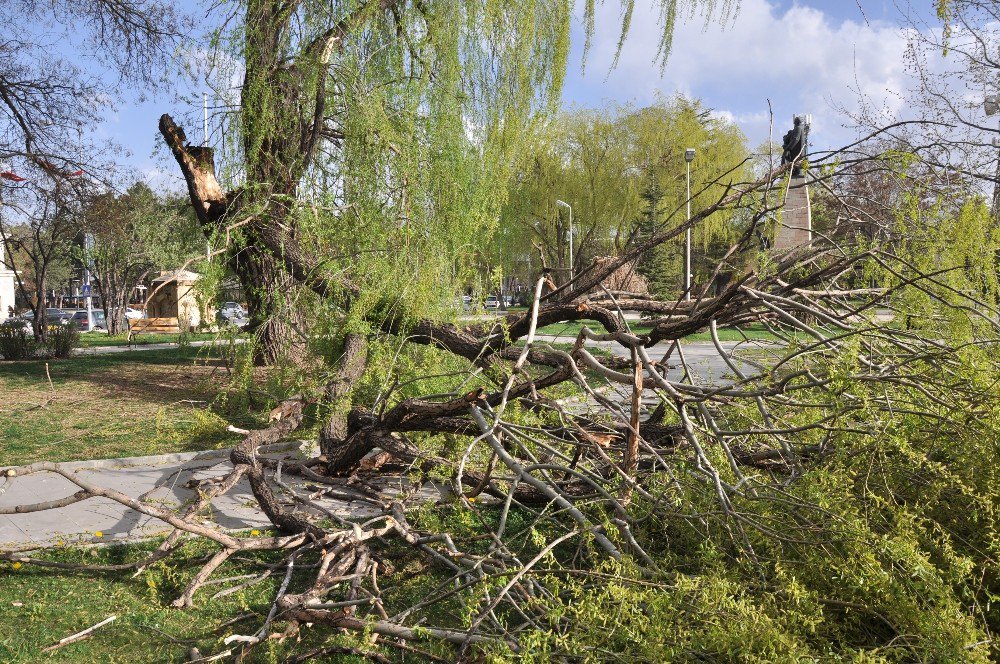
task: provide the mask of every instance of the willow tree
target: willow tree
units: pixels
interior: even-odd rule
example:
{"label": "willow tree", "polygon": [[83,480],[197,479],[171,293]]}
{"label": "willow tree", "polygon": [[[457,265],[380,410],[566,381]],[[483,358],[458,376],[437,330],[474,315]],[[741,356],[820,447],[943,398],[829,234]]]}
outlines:
{"label": "willow tree", "polygon": [[[292,284],[340,275],[324,287],[349,275],[355,303],[408,301],[408,309],[418,308],[420,284],[441,294],[454,292],[447,282],[465,269],[464,256],[495,229],[511,175],[533,124],[554,110],[567,64],[572,4],[566,0],[480,1],[379,0],[338,2],[246,0],[231,31],[218,34],[216,42],[244,72],[236,120],[230,125],[239,141],[228,173],[234,173],[230,191],[224,191],[215,171],[213,151],[204,146],[188,146],[183,132],[168,115],[161,118],[160,129],[183,170],[205,234],[236,238],[227,259],[248,294],[249,314],[264,360],[275,360],[294,338],[295,312],[286,309]],[[661,0],[663,33],[661,51],[668,52],[678,0]],[[732,1],[704,0],[701,8],[731,7]],[[586,5],[585,21],[592,30],[595,7]],[[627,1],[623,36],[635,2]],[[296,274],[308,262],[310,274]]]}
{"label": "willow tree", "polygon": [[[598,256],[619,255],[629,246],[653,236],[667,224],[681,224],[687,198],[685,148],[696,147],[698,156],[692,165],[692,211],[696,213],[709,206],[731,184],[749,178],[745,138],[735,125],[715,116],[698,101],[679,97],[659,99],[648,107],[621,106],[602,109],[578,109],[563,113],[539,129],[531,143],[528,164],[517,180],[504,213],[511,228],[504,235],[507,255],[533,256],[537,245],[548,266],[564,277],[568,271],[568,215],[556,206],[556,198],[569,202],[574,214],[574,266],[582,267]],[[711,215],[693,230],[697,249],[695,272],[706,278],[718,261],[710,260],[713,247],[731,244],[743,229],[730,210]],[[673,292],[683,283],[680,255],[683,237],[645,257],[640,269],[665,292]]]}

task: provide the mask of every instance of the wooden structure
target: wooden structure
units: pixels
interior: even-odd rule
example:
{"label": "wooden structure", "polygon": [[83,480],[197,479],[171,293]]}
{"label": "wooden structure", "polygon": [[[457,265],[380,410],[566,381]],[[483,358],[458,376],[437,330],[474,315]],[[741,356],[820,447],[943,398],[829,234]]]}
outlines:
{"label": "wooden structure", "polygon": [[213,322],[211,317],[207,315],[207,309],[201,301],[202,299],[195,289],[195,284],[201,275],[185,270],[164,272],[152,281],[151,294],[147,302],[146,312],[149,320],[164,319],[172,319],[187,331],[196,328],[204,321]]}
{"label": "wooden structure", "polygon": [[[619,267],[602,282],[602,286],[613,293],[628,293],[633,295],[646,296],[650,294],[648,280],[636,270],[636,261],[630,261]],[[590,269],[602,270],[618,259],[613,256],[605,256],[603,257],[595,257]],[[599,297],[604,296],[603,290],[598,286],[590,292]]]}
{"label": "wooden structure", "polygon": [[155,318],[129,319],[128,324],[128,342],[131,343],[133,337],[138,334],[147,333],[178,334],[182,331],[177,318],[174,317],[170,318]]}

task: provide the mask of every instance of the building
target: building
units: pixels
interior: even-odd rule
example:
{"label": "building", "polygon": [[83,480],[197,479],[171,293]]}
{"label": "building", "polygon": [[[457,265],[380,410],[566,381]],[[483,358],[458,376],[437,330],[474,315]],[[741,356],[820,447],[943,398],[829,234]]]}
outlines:
{"label": "building", "polygon": [[6,260],[5,250],[3,244],[0,244],[0,320],[7,317],[11,308],[16,308],[15,303],[15,272],[10,267]]}
{"label": "building", "polygon": [[206,314],[207,310],[203,304],[201,295],[195,290],[195,284],[201,275],[185,270],[163,272],[160,277],[152,280],[151,293],[147,305],[147,318],[177,318],[180,326],[185,329],[195,329],[204,321],[211,323],[215,322]]}

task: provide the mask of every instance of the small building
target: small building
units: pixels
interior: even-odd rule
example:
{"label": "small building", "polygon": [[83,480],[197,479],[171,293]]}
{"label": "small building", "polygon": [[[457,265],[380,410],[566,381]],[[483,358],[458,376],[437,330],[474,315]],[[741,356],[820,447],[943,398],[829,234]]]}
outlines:
{"label": "small building", "polygon": [[183,329],[193,330],[201,325],[203,321],[210,324],[215,322],[207,313],[207,307],[203,303],[203,298],[194,287],[201,275],[186,270],[163,271],[159,277],[152,280],[146,313],[148,318],[177,318],[179,326]]}
{"label": "small building", "polygon": [[[642,297],[650,295],[648,280],[636,270],[636,261],[629,261],[619,267],[603,280],[601,286],[616,295],[625,294]],[[594,257],[591,269],[603,270],[619,259],[614,256]],[[605,296],[604,290],[599,286],[590,291],[597,297]]]}
{"label": "small building", "polygon": [[16,277],[15,273],[7,262],[4,246],[0,243],[0,320],[7,318],[11,309],[16,309],[15,300],[15,292]]}

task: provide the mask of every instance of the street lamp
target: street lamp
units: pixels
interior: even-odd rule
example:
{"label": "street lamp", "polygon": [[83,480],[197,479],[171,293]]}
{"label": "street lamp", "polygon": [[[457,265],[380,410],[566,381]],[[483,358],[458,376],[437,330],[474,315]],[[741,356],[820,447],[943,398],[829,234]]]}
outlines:
{"label": "street lamp", "polygon": [[566,202],[557,199],[556,202],[557,206],[563,206],[567,208],[569,212],[569,264],[570,280],[572,280],[574,272],[573,267],[573,226],[572,207]]}
{"label": "street lamp", "polygon": [[691,214],[691,188],[690,181],[691,163],[694,159],[697,151],[693,148],[687,148],[685,152],[686,169],[687,175],[686,179],[687,191],[687,220],[688,226],[686,232],[685,267],[685,300],[691,300],[691,282],[692,278],[691,265],[691,254],[692,230],[690,226]]}
{"label": "street lamp", "polygon": [[[995,219],[1000,212],[1000,154],[998,157],[997,168],[994,183],[994,192],[993,192],[991,212]],[[984,109],[987,116],[992,116],[1000,112],[1000,95],[987,95],[984,100]],[[995,137],[992,142],[994,147],[1000,147]]]}

